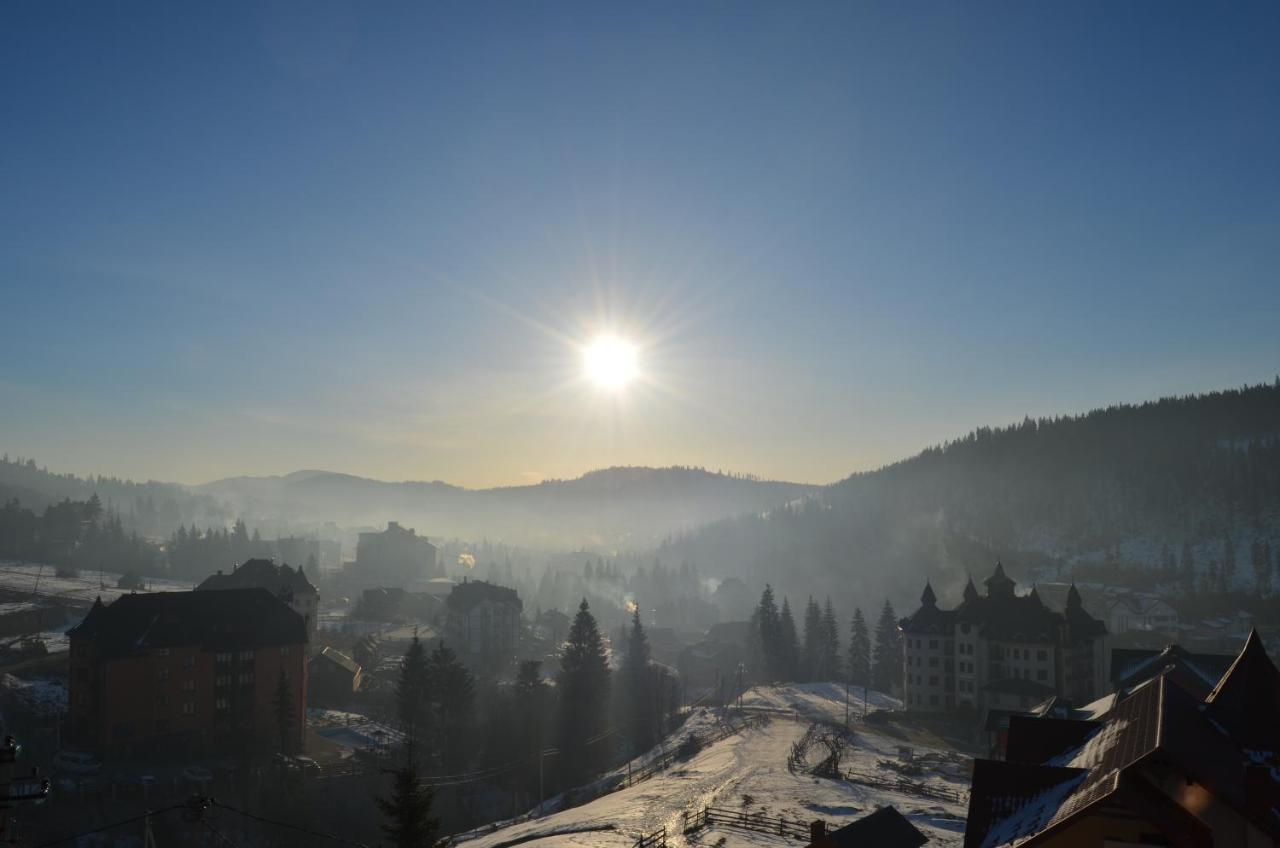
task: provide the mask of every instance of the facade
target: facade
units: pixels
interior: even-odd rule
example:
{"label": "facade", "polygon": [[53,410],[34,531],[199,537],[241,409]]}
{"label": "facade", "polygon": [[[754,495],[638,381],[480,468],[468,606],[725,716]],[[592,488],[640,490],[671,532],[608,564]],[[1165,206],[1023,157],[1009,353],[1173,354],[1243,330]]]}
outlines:
{"label": "facade", "polygon": [[281,746],[276,696],[282,672],[291,693],[292,720],[284,748],[301,749],[304,737],[307,682],[305,658],[306,634],[303,618],[275,595],[261,587],[220,591],[171,592],[123,595],[108,606],[97,600],[80,624],[70,630],[69,732],[72,743],[109,756],[276,750]]}
{"label": "facade", "polygon": [[259,587],[266,589],[278,597],[303,618],[309,642],[314,637],[317,625],[318,607],[318,590],[308,579],[300,566],[295,570],[286,564],[276,565],[271,559],[250,559],[225,575],[221,570],[206,579],[196,587],[196,591],[222,590]]}
{"label": "facade", "polygon": [[460,658],[469,665],[484,670],[495,670],[514,660],[519,632],[522,604],[515,590],[482,581],[465,581],[453,588],[447,600],[446,642],[455,648]]}
{"label": "facade", "polygon": [[964,841],[966,848],[1069,846],[1073,848],[1118,848],[1155,845],[1206,848],[1215,845],[1280,846],[1280,721],[1280,674],[1254,633],[1221,679],[1201,698],[1199,686],[1184,687],[1189,678],[1178,670],[1178,663],[1152,665],[1153,677],[1062,719],[1017,715],[1010,717],[1006,760],[976,760]]}
{"label": "facade", "polygon": [[424,537],[419,537],[412,528],[407,529],[392,520],[385,531],[360,533],[357,545],[355,571],[361,581],[366,585],[395,586],[409,588],[424,586],[430,579],[441,576],[437,561],[437,549]]}
{"label": "facade", "polygon": [[998,562],[992,576],[985,581],[986,595],[980,595],[970,579],[965,588],[962,603],[953,610],[940,609],[931,586],[926,584],[918,611],[901,621],[904,644],[904,697],[907,708],[938,712],[965,706],[981,712],[991,709],[1025,709],[1055,693],[1086,703],[1104,690],[1106,678],[1106,625],[1084,611],[1079,595],[1072,587],[1065,610],[1057,612],[1044,605],[1034,589],[1027,596],[1016,595],[1015,585]]}

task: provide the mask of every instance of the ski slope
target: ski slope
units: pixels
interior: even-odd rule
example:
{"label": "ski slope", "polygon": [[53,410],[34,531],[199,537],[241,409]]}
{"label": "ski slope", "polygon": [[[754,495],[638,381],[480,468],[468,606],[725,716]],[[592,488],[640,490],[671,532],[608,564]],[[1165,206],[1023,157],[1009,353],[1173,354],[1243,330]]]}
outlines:
{"label": "ski slope", "polygon": [[[666,827],[670,846],[717,845],[722,837],[724,846],[798,846],[798,840],[768,834],[714,828],[683,836],[683,816],[707,806],[725,807],[806,822],[820,818],[837,827],[887,805],[894,805],[930,838],[930,845],[961,845],[966,804],[926,799],[902,792],[789,772],[787,762],[791,747],[806,731],[810,721],[779,717],[710,745],[690,759],[653,778],[579,806],[516,824],[461,843],[468,848],[499,848],[516,840],[540,848],[572,848],[633,846],[639,836]],[[759,688],[744,694],[743,704],[783,712],[797,710],[844,721],[844,688],[833,683]],[[901,740],[883,735],[873,726],[854,723],[854,745],[845,753],[844,768],[859,774],[895,777],[877,766],[880,760],[895,759]],[[968,790],[968,779],[955,769],[940,768],[917,779],[962,793]],[[693,727],[709,727],[717,720],[713,709],[699,709],[688,720]],[[878,693],[868,693],[872,705],[893,706],[896,701]],[[613,831],[569,832],[612,824]],[[916,756],[944,751],[915,747]],[[682,728],[672,745],[688,732]]]}

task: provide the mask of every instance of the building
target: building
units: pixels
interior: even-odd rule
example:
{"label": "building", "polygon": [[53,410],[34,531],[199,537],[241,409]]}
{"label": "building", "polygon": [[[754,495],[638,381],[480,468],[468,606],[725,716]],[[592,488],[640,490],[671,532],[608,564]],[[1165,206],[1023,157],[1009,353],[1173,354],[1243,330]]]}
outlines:
{"label": "building", "polygon": [[355,566],[355,573],[365,585],[398,586],[405,588],[420,587],[432,578],[442,576],[437,563],[437,549],[424,537],[418,537],[413,528],[405,529],[397,522],[391,521],[385,531],[360,533],[358,537]]}
{"label": "building", "polygon": [[820,820],[811,824],[811,841],[807,848],[919,848],[928,842],[928,838],[892,806],[879,809],[853,822],[828,832],[826,823]]}
{"label": "building", "polygon": [[1054,846],[1093,848],[1152,845],[1208,848],[1213,845],[1280,846],[1280,721],[1280,674],[1254,633],[1220,680],[1202,698],[1184,687],[1165,665],[1153,665],[1157,676],[1105,700],[1105,709],[1086,718],[1041,718],[1015,715],[1010,718],[1006,761],[976,760],[964,842],[966,848]]}
{"label": "building", "polygon": [[309,688],[313,701],[318,704],[339,706],[347,704],[355,693],[359,691],[362,679],[362,667],[355,660],[331,647],[326,647],[309,661]]}
{"label": "building", "polygon": [[447,615],[445,638],[465,663],[479,669],[489,671],[497,670],[514,660],[522,610],[522,603],[515,590],[483,581],[465,581],[454,587],[447,600]]}
{"label": "building", "polygon": [[304,740],[307,681],[305,659],[306,633],[303,618],[269,590],[258,587],[215,591],[169,592],[123,595],[108,606],[97,600],[81,622],[70,630],[69,729],[72,744],[94,750],[105,756],[134,756],[160,752],[177,755],[246,750],[267,751],[282,748],[276,696],[282,674],[290,692],[291,717],[283,748],[299,750]]}
{"label": "building", "polygon": [[1054,611],[1043,603],[1034,588],[1027,596],[1016,595],[1016,583],[1006,575],[1000,562],[985,583],[986,595],[979,594],[970,578],[965,588],[961,604],[953,610],[940,609],[931,585],[926,584],[918,611],[900,622],[904,639],[904,696],[907,708],[939,712],[963,706],[982,712],[991,709],[1027,708],[1056,693],[1084,704],[1104,691],[1106,679],[1106,626],[1084,610],[1079,594],[1071,587],[1064,611]]}
{"label": "building", "polygon": [[271,559],[250,559],[226,574],[220,570],[206,579],[196,587],[196,591],[203,591],[262,587],[281,599],[303,618],[309,642],[314,638],[318,615],[318,590],[305,575],[301,565],[295,570],[286,564],[276,565]]}
{"label": "building", "polygon": [[1168,645],[1159,651],[1139,649],[1112,649],[1111,654],[1110,680],[1113,691],[1126,692],[1159,675],[1171,676],[1174,681],[1201,699],[1209,693],[1234,661],[1233,655],[1190,652],[1178,645]]}

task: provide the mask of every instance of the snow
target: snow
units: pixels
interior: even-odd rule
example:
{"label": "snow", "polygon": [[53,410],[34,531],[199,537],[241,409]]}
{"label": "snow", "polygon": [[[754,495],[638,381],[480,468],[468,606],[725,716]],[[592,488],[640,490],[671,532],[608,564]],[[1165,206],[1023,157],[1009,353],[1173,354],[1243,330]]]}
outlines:
{"label": "snow", "polygon": [[1016,845],[1030,836],[1041,831],[1057,813],[1065,801],[1084,779],[1085,775],[1081,774],[1049,788],[1028,801],[1019,805],[1013,814],[1001,820],[990,828],[983,843],[983,848],[992,848]]}
{"label": "snow", "polygon": [[[714,845],[723,837],[725,846],[797,846],[797,840],[772,834],[712,828],[684,836],[683,817],[707,806],[726,807],[806,823],[820,817],[836,828],[892,804],[930,838],[930,845],[960,846],[967,801],[942,802],[891,789],[848,782],[827,780],[790,772],[786,764],[792,745],[807,731],[808,720],[795,721],[783,716],[796,713],[844,722],[844,686],[835,683],[754,688],[743,695],[743,704],[756,712],[777,711],[770,721],[706,746],[701,752],[647,781],[605,795],[583,805],[511,825],[460,844],[473,848],[491,848],[521,837],[543,836],[530,843],[540,848],[633,846],[638,836],[666,828],[668,845]],[[879,768],[880,760],[895,759],[902,740],[884,734],[874,726],[854,723],[854,741],[841,762],[845,770],[889,780],[897,775]],[[690,732],[706,733],[721,721],[718,709],[696,709],[683,728],[665,743],[670,747]],[[963,798],[968,788],[968,777],[959,778],[941,765],[916,780],[950,788]],[[916,759],[943,759],[952,752],[914,745]],[[615,831],[571,834],[559,831],[610,823],[616,825]],[[872,708],[893,708],[898,702],[880,693],[868,693]],[[855,715],[862,713],[859,698]]]}
{"label": "snow", "polygon": [[[117,581],[121,575],[117,573],[82,570],[79,577],[58,577],[54,565],[0,560],[0,591],[12,593],[31,593],[38,596],[87,603],[91,603],[100,595],[105,604],[130,591],[117,588]],[[184,581],[146,577],[147,591],[188,591],[194,589],[194,584]]]}
{"label": "snow", "polygon": [[45,716],[53,716],[66,713],[69,701],[67,685],[60,681],[45,679],[37,679],[25,680],[5,672],[0,678],[0,687],[20,700],[35,713]]}

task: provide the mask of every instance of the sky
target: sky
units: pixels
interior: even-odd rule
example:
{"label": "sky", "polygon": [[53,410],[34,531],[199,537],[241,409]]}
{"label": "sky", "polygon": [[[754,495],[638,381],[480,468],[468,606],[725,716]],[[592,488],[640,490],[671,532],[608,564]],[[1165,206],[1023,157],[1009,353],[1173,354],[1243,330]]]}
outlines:
{"label": "sky", "polygon": [[[455,3],[74,3],[16,0],[0,10],[0,449],[64,471],[194,482],[319,467],[386,479],[441,479],[468,486],[510,485],[616,465],[690,465],[821,483],[895,460],[979,426],[1273,379],[1280,365],[1280,7],[1273,3]],[[580,349],[604,333],[635,343],[639,377],[620,392],[584,380]]]}

